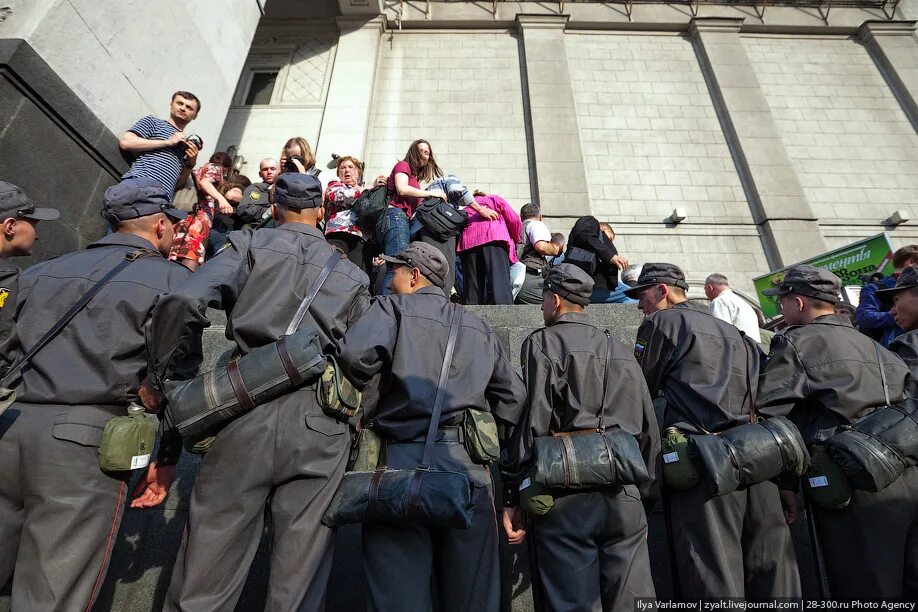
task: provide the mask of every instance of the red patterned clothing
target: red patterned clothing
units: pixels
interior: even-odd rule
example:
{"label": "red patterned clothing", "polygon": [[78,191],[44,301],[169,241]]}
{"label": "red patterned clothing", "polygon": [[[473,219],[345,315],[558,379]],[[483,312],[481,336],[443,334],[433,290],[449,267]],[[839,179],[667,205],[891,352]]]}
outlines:
{"label": "red patterned clothing", "polygon": [[[175,225],[175,234],[169,259],[176,261],[182,259],[196,261],[199,265],[204,263],[207,242],[212,225],[215,209],[215,200],[199,189],[199,199],[193,210],[186,218]],[[213,163],[207,163],[196,171],[197,183],[210,182],[216,186],[224,180],[225,170],[221,165]]]}
{"label": "red patterned clothing", "polygon": [[340,181],[335,180],[328,183],[326,194],[326,207],[329,213],[329,217],[326,223],[325,234],[342,232],[362,237],[363,235],[357,225],[357,216],[351,208],[362,190],[360,186],[349,187]]}

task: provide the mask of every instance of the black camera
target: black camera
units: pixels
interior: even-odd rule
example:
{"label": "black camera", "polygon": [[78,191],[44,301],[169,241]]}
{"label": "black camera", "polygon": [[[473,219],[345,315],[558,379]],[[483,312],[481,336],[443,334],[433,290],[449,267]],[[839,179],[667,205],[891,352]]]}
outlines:
{"label": "black camera", "polygon": [[299,172],[298,168],[293,162],[293,160],[298,160],[305,168],[304,158],[300,156],[296,155],[297,156],[291,156],[286,159],[284,163],[284,170],[287,172]]}
{"label": "black camera", "polygon": [[204,144],[203,140],[198,134],[192,134],[186,137],[186,142],[192,143],[198,150],[202,149]]}

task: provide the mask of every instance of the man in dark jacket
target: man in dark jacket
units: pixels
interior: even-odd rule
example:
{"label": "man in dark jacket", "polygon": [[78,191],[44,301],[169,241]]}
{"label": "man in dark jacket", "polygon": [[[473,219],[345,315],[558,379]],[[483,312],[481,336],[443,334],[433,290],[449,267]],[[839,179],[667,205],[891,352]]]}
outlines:
{"label": "man in dark jacket", "polygon": [[[895,403],[903,400],[909,370],[900,358],[853,328],[846,317],[833,312],[842,283],[832,272],[802,264],[789,270],[780,286],[766,291],[776,296],[789,327],[773,339],[770,356],[761,373],[757,408],[768,415],[786,415],[796,424],[809,446],[833,436],[837,427],[850,424],[888,401]],[[918,595],[918,468],[912,467],[895,482],[878,492],[856,490],[848,506],[840,510],[814,508],[832,596],[840,599],[899,598]],[[797,515],[795,493],[787,489],[780,494],[789,516]]]}
{"label": "man in dark jacket", "polygon": [[[627,260],[619,255],[610,235],[615,236],[608,224],[601,224],[594,216],[585,216],[578,219],[569,235],[565,257],[565,262],[578,266],[590,275],[594,282],[593,293],[591,297],[591,303],[627,303],[632,301],[619,290],[619,271],[629,265]],[[607,231],[603,231],[602,225],[608,227]]]}
{"label": "man in dark jacket", "polygon": [[[27,268],[20,278],[15,323],[4,359],[10,365],[29,353],[81,298],[117,267],[123,266],[28,364],[16,369],[9,384],[17,393],[17,401],[0,418],[0,583],[5,584],[16,566],[12,587],[12,610],[65,611],[91,609],[104,579],[127,497],[129,472],[102,472],[99,463],[99,448],[107,421],[127,414],[129,404],[140,401],[142,382],[148,377],[144,325],[159,296],[176,288],[191,273],[166,258],[173,241],[173,223],[186,215],[170,206],[171,194],[152,178],[126,179],[105,192],[102,214],[115,231],[83,249]],[[147,465],[150,457],[138,455],[136,464],[147,472],[134,506],[151,507],[164,501],[181,447],[162,441],[157,460]]]}
{"label": "man in dark jacket", "polygon": [[877,293],[894,286],[897,278],[903,271],[918,264],[918,245],[909,245],[899,249],[893,254],[892,261],[894,272],[892,277],[873,280],[865,285],[861,291],[855,315],[858,330],[868,335],[879,342],[883,347],[888,347],[895,338],[903,333],[903,329],[897,325],[892,315],[889,311],[890,305],[881,303]]}
{"label": "man in dark jacket", "polygon": [[386,465],[393,469],[414,469],[421,461],[454,311],[460,309],[460,325],[447,380],[431,468],[465,472],[473,486],[474,517],[470,529],[432,528],[417,524],[368,523],[363,526],[363,556],[371,607],[381,612],[428,611],[432,603],[431,582],[436,582],[436,610],[497,612],[500,604],[500,585],[497,528],[492,480],[488,467],[474,463],[463,443],[462,423],[469,409],[490,411],[504,430],[511,430],[518,421],[525,402],[525,389],[488,324],[477,316],[451,304],[442,291],[450,266],[440,250],[426,243],[412,242],[403,252],[383,258],[393,266],[390,296],[378,298],[357,325],[349,330],[340,344],[338,361],[350,380],[361,388],[380,375],[379,404],[362,417],[363,426],[374,428],[384,439]]}
{"label": "man in dark jacket", "polygon": [[[656,472],[659,459],[660,437],[653,406],[640,368],[631,352],[603,331],[591,325],[584,311],[593,290],[593,281],[582,269],[564,262],[549,271],[544,282],[542,314],[547,327],[532,333],[522,344],[523,373],[529,395],[529,408],[523,415],[503,466],[506,481],[522,483],[524,488],[534,486],[523,478],[523,472],[532,462],[536,437],[618,428],[638,438],[651,481],[639,488],[633,484],[619,484],[592,489],[553,489],[554,504],[545,516],[532,516],[532,529],[541,589],[549,610],[576,609],[581,610],[630,611],[635,609],[634,597],[655,597],[647,548],[647,525],[642,498],[647,508],[653,505],[657,492]],[[504,509],[504,527],[511,543],[522,540],[520,508]]]}
{"label": "man in dark jacket", "polygon": [[[223,610],[235,607],[261,539],[266,513],[272,524],[271,570],[268,582],[267,608],[282,610],[321,610],[332,562],[333,531],[319,523],[343,476],[349,447],[348,427],[324,414],[318,403],[315,384],[303,386],[239,416],[221,429],[212,448],[205,455],[191,495],[189,521],[165,605],[166,610]],[[321,183],[310,174],[284,173],[276,181],[273,214],[279,227],[230,233],[227,247],[204,265],[189,280],[157,304],[150,327],[156,374],[162,379],[187,359],[180,348],[188,337],[199,337],[208,325],[207,308],[223,309],[227,314],[226,334],[242,356],[283,336],[303,300],[335,252],[315,225],[323,218]],[[317,331],[324,354],[333,354],[339,341],[369,305],[368,277],[344,257],[338,259],[315,297],[300,327],[312,325]]]}
{"label": "man in dark jacket", "polygon": [[[690,303],[685,295],[688,287],[681,269],[669,263],[645,263],[637,285],[628,291],[646,316],[638,331],[634,354],[644,373],[651,395],[664,394],[666,402],[662,427],[675,428],[689,436],[715,434],[750,422],[761,356],[757,345],[733,326],[710,315],[707,309]],[[681,595],[688,599],[743,597],[754,599],[797,598],[802,592],[790,533],[783,513],[777,485],[768,481],[716,497],[703,482],[685,491],[666,484],[664,502],[671,526],[670,535]]]}

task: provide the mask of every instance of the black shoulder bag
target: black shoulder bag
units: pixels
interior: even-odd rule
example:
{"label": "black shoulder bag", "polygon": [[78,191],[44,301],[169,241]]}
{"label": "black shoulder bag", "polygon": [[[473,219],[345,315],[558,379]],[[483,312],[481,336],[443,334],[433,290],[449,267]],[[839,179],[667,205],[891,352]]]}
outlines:
{"label": "black shoulder bag", "polygon": [[297,388],[315,382],[325,371],[326,365],[317,331],[312,327],[297,331],[311,304],[342,255],[335,250],[308,291],[282,337],[273,343],[259,347],[239,359],[187,381],[166,382],[167,418],[183,437],[200,437],[212,434],[221,426],[256,407],[279,397]]}
{"label": "black shoulder bag", "polygon": [[322,520],[323,525],[334,527],[344,524],[378,522],[415,524],[436,527],[470,528],[474,507],[471,497],[471,484],[466,473],[431,469],[433,451],[445,394],[445,389],[459,328],[460,308],[454,308],[447,344],[421,463],[414,469],[389,470],[382,466],[373,471],[353,471],[346,474]]}
{"label": "black shoulder bag", "polygon": [[140,250],[125,254],[125,259],[108,272],[75,303],[52,328],[48,330],[28,353],[14,364],[6,373],[0,383],[0,415],[16,400],[15,391],[6,387],[17,379],[22,369],[27,366],[36,355],[56,337],[105,285],[130,264],[140,258],[154,256],[155,253],[145,250]]}
{"label": "black shoulder bag", "polygon": [[604,411],[608,373],[611,363],[612,341],[611,335],[606,329],[606,358],[603,379],[603,391],[598,413],[599,425],[597,429],[556,433],[551,436],[535,437],[535,481],[550,488],[577,489],[629,484],[642,485],[650,480],[640,448],[634,436],[618,428],[606,429]]}
{"label": "black shoulder bag", "polygon": [[422,200],[415,212],[415,217],[421,222],[428,233],[437,240],[445,241],[452,237],[459,235],[468,222],[468,215],[466,211],[458,208],[438,197],[429,197]]}

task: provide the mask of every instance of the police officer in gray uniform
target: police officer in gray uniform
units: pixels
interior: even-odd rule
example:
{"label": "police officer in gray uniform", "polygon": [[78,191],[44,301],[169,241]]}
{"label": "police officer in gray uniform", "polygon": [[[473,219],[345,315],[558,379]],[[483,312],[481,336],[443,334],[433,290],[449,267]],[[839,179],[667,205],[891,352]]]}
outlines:
{"label": "police officer in gray uniform", "polygon": [[[610,342],[607,333],[591,325],[583,309],[590,303],[594,280],[579,267],[564,263],[549,270],[544,281],[542,312],[547,327],[532,333],[522,344],[523,376],[528,390],[529,406],[520,423],[505,464],[506,480],[520,480],[521,466],[532,461],[535,438],[564,432],[595,431],[600,427],[600,409],[605,427],[621,429],[638,437],[649,475],[656,475],[661,440],[653,406],[640,368],[630,351],[617,341],[611,341],[611,357],[606,360]],[[634,597],[655,597],[647,548],[647,524],[642,498],[649,507],[653,505],[657,484],[655,479],[640,489],[630,484],[587,490],[552,490],[554,504],[545,516],[532,517],[532,530],[542,591],[549,610],[575,609],[579,610],[630,611],[635,609]],[[505,529],[511,542],[517,541],[520,522],[519,509],[505,509]]]}
{"label": "police officer in gray uniform", "polygon": [[[765,291],[778,297],[782,312],[790,327],[774,338],[768,360],[762,370],[758,400],[760,410],[788,416],[798,427],[809,445],[830,437],[838,425],[848,425],[886,402],[880,368],[884,370],[891,403],[904,399],[908,368],[897,356],[851,326],[848,317],[833,313],[842,282],[831,272],[803,264],[790,269],[779,287]],[[918,468],[911,467],[892,485],[878,492],[855,491],[849,506],[838,511],[814,508],[832,597],[843,599],[918,596]],[[782,498],[792,515],[797,513],[794,492],[782,490]]]}
{"label": "police officer in gray uniform", "polygon": [[[128,473],[103,473],[99,466],[98,449],[106,421],[126,414],[129,403],[138,400],[139,389],[148,374],[143,325],[159,296],[175,287],[191,273],[165,258],[172,246],[173,222],[186,214],[171,207],[170,196],[156,180],[139,178],[126,180],[106,190],[102,214],[115,232],[81,250],[31,267],[22,273],[10,354],[3,355],[8,365],[30,351],[99,280],[130,257],[134,259],[116,274],[66,326],[13,377],[18,400],[0,419],[0,583],[5,583],[16,566],[12,589],[12,610],[90,610],[103,581],[127,496]],[[162,501],[171,482],[180,446],[161,444],[159,461],[149,465],[139,505],[150,507]]]}
{"label": "police officer in gray uniform", "polygon": [[[642,369],[652,396],[662,392],[666,400],[662,427],[674,427],[689,435],[715,434],[749,422],[761,356],[758,347],[735,327],[710,315],[707,310],[686,300],[687,283],[681,269],[669,263],[645,263],[637,285],[624,293],[639,300],[638,307],[647,316],[638,330],[634,353]],[[777,485],[765,482],[715,498],[703,482],[686,491],[667,486],[664,500],[670,526],[671,546],[683,598],[742,597],[757,599],[800,596],[801,588],[791,536],[782,511]]]}
{"label": "police officer in gray uniform", "polygon": [[[221,429],[211,450],[205,455],[192,492],[189,521],[166,601],[166,610],[202,611],[232,609],[238,600],[262,535],[267,504],[272,537],[267,609],[284,610],[321,610],[332,563],[333,532],[319,523],[343,476],[349,445],[347,426],[325,415],[318,404],[314,383],[296,390],[240,416]],[[237,356],[281,338],[301,302],[334,252],[315,225],[323,218],[321,183],[311,175],[291,173],[278,177],[273,212],[278,228],[231,232],[226,247],[155,308],[151,328],[156,339],[156,370],[162,377],[185,358],[176,348],[189,336],[199,336],[209,324],[205,311],[210,307],[227,311],[226,337],[235,343]],[[361,316],[369,304],[368,277],[344,257],[337,262],[312,303],[301,327],[312,324],[318,331],[324,353],[331,354],[347,329]]]}
{"label": "police officer in gray uniform", "polygon": [[[491,328],[476,315],[463,310],[447,385],[431,468],[465,472],[473,485],[474,518],[470,529],[432,528],[416,525],[373,523],[363,525],[363,551],[371,611],[426,612],[432,605],[431,582],[435,581],[438,600],[432,608],[443,611],[498,611],[500,602],[500,584],[497,530],[491,474],[486,466],[473,463],[463,444],[460,426],[468,409],[489,410],[505,428],[511,428],[519,419],[526,397],[520,376],[513,370]],[[385,464],[392,469],[415,469],[421,460],[454,310],[442,291],[450,265],[440,251],[427,243],[413,242],[401,253],[384,258],[394,266],[390,285],[393,295],[378,298],[363,318],[346,334],[339,346],[339,362],[350,380],[361,388],[381,374],[378,405],[364,416],[364,426],[372,426],[385,439]]]}

